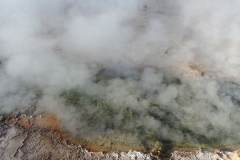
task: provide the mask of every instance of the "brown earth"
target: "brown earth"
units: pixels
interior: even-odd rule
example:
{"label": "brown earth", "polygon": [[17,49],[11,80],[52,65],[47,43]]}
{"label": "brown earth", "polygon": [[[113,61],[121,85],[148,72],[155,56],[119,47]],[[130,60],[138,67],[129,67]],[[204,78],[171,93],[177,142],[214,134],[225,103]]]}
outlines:
{"label": "brown earth", "polygon": [[74,141],[67,138],[66,137],[58,126],[57,121],[54,115],[42,114],[41,115],[29,116],[24,115],[18,116],[7,116],[1,117],[0,126],[0,160],[16,160],[20,159],[29,160],[51,160],[62,159],[66,160],[91,159],[153,159],[151,158],[159,159],[159,158],[150,154],[145,154],[138,152],[133,151],[128,153],[105,153],[101,152],[93,147],[87,146],[82,147],[79,142]]}
{"label": "brown earth", "polygon": [[27,116],[23,114],[19,116],[15,115],[11,115],[5,116],[0,117],[0,159],[5,160],[18,160],[22,159],[27,160],[54,160],[58,159],[75,160],[80,160],[84,159],[88,160],[95,159],[103,159],[110,160],[114,159],[119,160],[142,160],[159,159],[166,160],[164,159],[179,160],[236,160],[240,159],[240,150],[230,151],[226,151],[216,150],[213,152],[199,150],[195,152],[179,151],[174,151],[170,156],[166,155],[164,157],[159,152],[159,155],[147,154],[135,151],[124,152],[118,153],[107,153],[99,150],[91,146],[81,146],[79,142],[69,139],[65,136],[58,124],[58,122],[55,116],[51,114],[39,114],[32,116]]}
{"label": "brown earth", "polygon": [[25,128],[29,128],[36,127],[40,129],[49,129],[56,132],[53,135],[55,139],[59,139],[62,142],[66,141],[69,144],[77,145],[81,145],[84,148],[90,151],[97,152],[101,152],[106,153],[106,151],[100,150],[95,148],[91,146],[88,146],[82,145],[77,141],[67,138],[66,136],[59,126],[59,123],[56,117],[52,114],[36,114],[38,115],[30,116],[22,115],[20,119],[17,120],[18,125]]}

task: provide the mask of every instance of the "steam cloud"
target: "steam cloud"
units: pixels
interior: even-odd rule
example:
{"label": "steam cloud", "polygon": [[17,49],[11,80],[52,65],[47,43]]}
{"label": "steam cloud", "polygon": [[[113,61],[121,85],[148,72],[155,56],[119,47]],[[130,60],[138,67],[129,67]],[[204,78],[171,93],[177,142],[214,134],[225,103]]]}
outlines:
{"label": "steam cloud", "polygon": [[[240,138],[239,98],[240,42],[239,28],[240,24],[239,12],[240,2],[236,0],[227,1],[223,0],[213,0],[191,1],[185,0],[175,1],[171,0],[141,1],[133,0],[129,1],[105,0],[101,1],[95,0],[44,0],[40,1],[26,0],[0,0],[0,7],[0,102],[1,112],[9,112],[27,106],[31,103],[31,97],[37,90],[41,90],[43,96],[38,103],[38,107],[53,111],[71,132],[77,126],[85,130],[85,134],[109,134],[120,128],[126,131],[135,130],[138,134],[141,127],[150,132],[154,132],[157,139],[170,140],[181,142],[189,142],[204,143],[209,140],[217,140],[224,143],[233,142]],[[181,66],[200,65],[206,68],[205,74],[194,80],[184,75]],[[77,107],[68,107],[63,97],[68,95],[68,90],[78,94]],[[88,120],[90,116],[97,119],[92,125]],[[88,101],[91,97],[97,100],[96,104]],[[111,108],[101,110],[105,105]],[[58,96],[66,91],[62,96]],[[75,134],[80,134],[78,130]],[[130,116],[126,116],[129,112]]]}

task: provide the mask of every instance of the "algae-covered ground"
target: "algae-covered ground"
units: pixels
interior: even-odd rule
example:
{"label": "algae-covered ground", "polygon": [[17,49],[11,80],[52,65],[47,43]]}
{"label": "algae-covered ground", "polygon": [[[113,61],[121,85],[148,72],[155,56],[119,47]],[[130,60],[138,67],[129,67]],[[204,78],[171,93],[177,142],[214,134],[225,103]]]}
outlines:
{"label": "algae-covered ground", "polygon": [[[100,149],[108,151],[127,151],[132,149],[147,152],[155,153],[160,152],[168,154],[174,150],[190,150],[194,151],[203,148],[210,150],[225,148],[237,148],[239,143],[238,140],[228,142],[227,139],[236,138],[222,129],[209,124],[209,132],[213,128],[215,133],[211,138],[206,133],[202,133],[195,130],[194,123],[202,116],[197,113],[184,113],[184,109],[180,107],[184,108],[188,107],[184,101],[186,97],[185,94],[183,97],[179,96],[175,98],[175,102],[179,104],[179,108],[174,111],[170,111],[163,104],[162,106],[158,104],[156,98],[159,93],[143,93],[139,94],[131,93],[134,95],[138,96],[139,101],[147,101],[148,106],[143,111],[128,104],[121,103],[117,104],[101,95],[90,96],[79,89],[65,90],[59,96],[63,99],[66,106],[72,108],[76,108],[75,112],[82,116],[81,117],[78,122],[86,122],[88,127],[76,129],[76,134],[74,134],[74,138],[85,144],[94,146]],[[110,83],[113,79],[118,78],[124,81],[128,81],[128,79],[124,77],[119,77],[102,69],[96,75],[96,79],[95,83],[99,83],[106,84]],[[173,132],[178,132],[184,135],[182,140],[161,136],[161,127],[157,126],[159,122],[162,127],[168,127]],[[172,78],[164,77],[162,83],[167,86],[170,85],[180,86],[182,82],[177,78]],[[149,123],[144,122],[152,119],[147,118],[150,117],[157,121],[156,126],[157,129],[148,127]],[[182,120],[181,117],[177,117],[178,113],[174,112],[182,112],[184,116],[191,116],[191,121],[187,122]],[[210,110],[218,112],[216,106],[212,105]],[[115,123],[115,118],[119,118],[119,114],[121,114],[119,123]],[[194,99],[194,95],[189,95],[188,99]],[[132,76],[138,81],[138,74]],[[229,82],[219,82],[223,84],[226,83],[228,86]]]}

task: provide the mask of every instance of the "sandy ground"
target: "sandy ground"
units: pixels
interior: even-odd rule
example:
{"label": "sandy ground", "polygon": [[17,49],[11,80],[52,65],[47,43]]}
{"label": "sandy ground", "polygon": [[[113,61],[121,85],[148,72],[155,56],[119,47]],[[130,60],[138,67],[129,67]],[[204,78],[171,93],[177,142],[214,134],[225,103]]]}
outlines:
{"label": "sandy ground", "polygon": [[71,160],[89,160],[93,159],[114,160],[148,160],[152,159],[159,160],[157,159],[163,160],[167,159],[176,160],[239,160],[240,151],[215,151],[214,153],[207,151],[200,150],[196,152],[179,151],[175,151],[170,155],[163,157],[160,153],[159,155],[147,154],[135,151],[130,151],[127,153],[123,152],[119,153],[105,153],[104,151],[100,151],[90,146],[82,146],[77,142],[73,140],[70,140],[64,136],[64,134],[58,126],[55,119],[54,115],[46,114],[30,116],[23,115],[6,116],[0,117],[0,159],[5,160],[54,160],[58,159]]}

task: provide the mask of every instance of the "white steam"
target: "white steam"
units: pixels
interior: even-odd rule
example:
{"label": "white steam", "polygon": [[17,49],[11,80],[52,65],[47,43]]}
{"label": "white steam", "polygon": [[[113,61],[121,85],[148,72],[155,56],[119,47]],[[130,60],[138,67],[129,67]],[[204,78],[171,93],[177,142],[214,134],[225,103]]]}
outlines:
{"label": "white steam", "polygon": [[[210,1],[206,0],[198,1],[181,0],[176,2],[172,0],[141,1],[133,0],[129,1],[105,0],[101,1],[95,0],[50,0],[35,1],[31,0],[0,0],[0,105],[2,112],[8,112],[31,104],[31,96],[38,90],[42,91],[43,96],[39,102],[38,107],[52,108],[59,118],[71,131],[76,126],[86,129],[86,134],[94,128],[100,135],[118,128],[133,130],[141,126],[152,132],[156,133],[158,139],[182,141],[192,141],[202,143],[201,137],[208,138],[224,137],[226,141],[240,138],[239,132],[240,118],[238,118],[240,101],[239,92],[240,48],[240,34],[239,30],[240,24],[239,12],[240,3],[236,0],[227,1],[221,0]],[[99,104],[87,104],[82,111],[65,105],[63,98],[59,96],[62,91],[66,91],[76,89],[88,96],[97,98],[104,102],[111,104],[111,116],[99,110]],[[205,74],[196,80],[184,76],[181,67],[191,65],[200,65],[206,68]],[[85,118],[93,115],[100,119],[95,126],[91,126]],[[102,81],[96,82],[99,72],[109,77]],[[134,113],[126,120],[126,113],[129,109]],[[111,127],[108,122],[112,122]]]}

